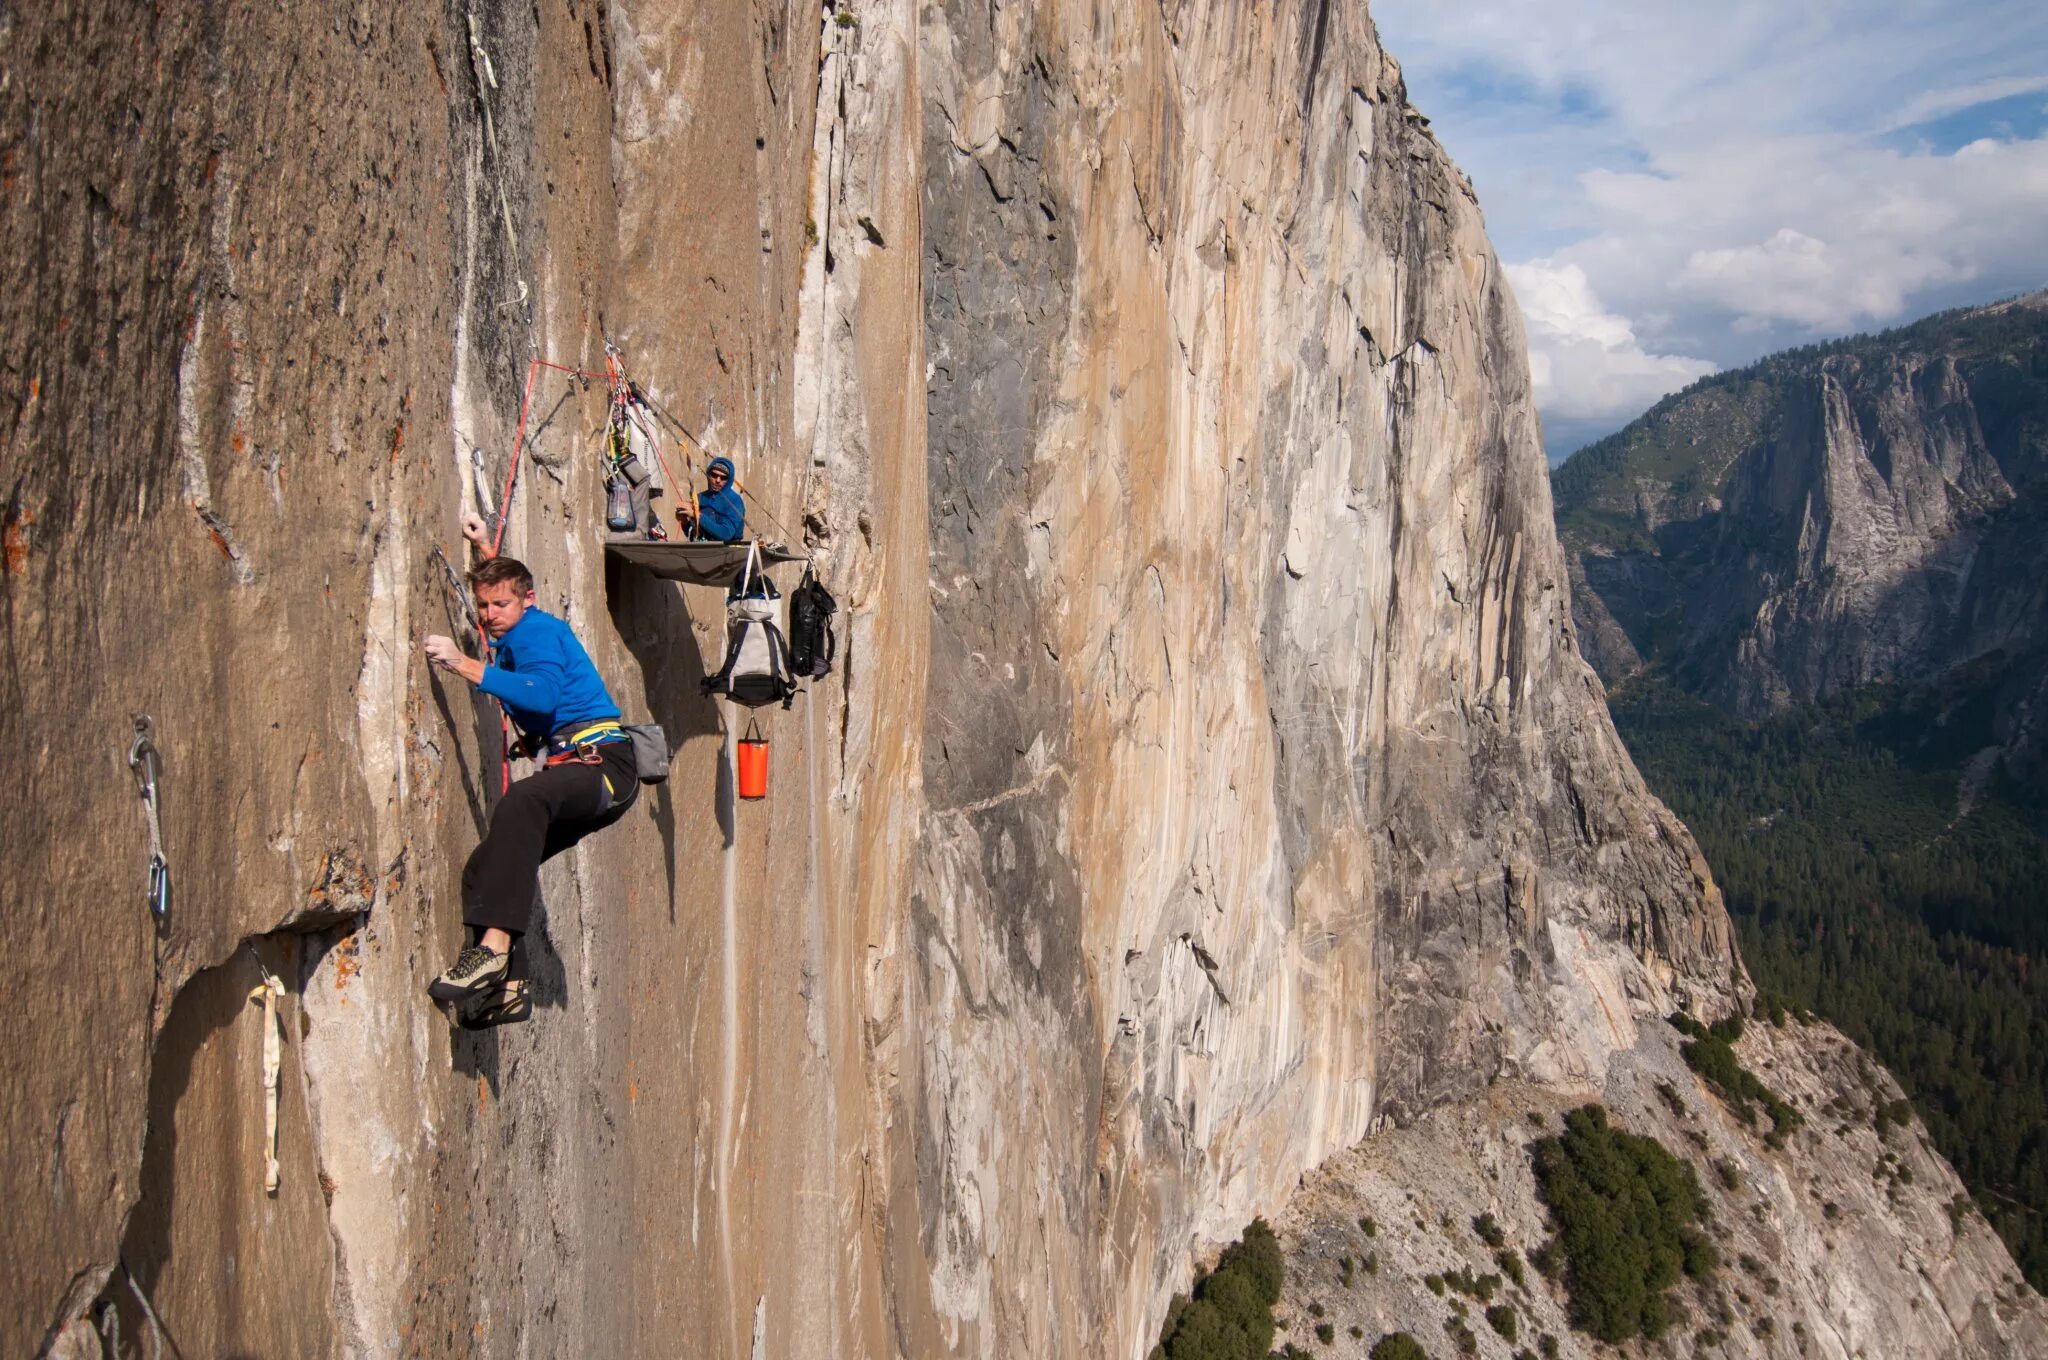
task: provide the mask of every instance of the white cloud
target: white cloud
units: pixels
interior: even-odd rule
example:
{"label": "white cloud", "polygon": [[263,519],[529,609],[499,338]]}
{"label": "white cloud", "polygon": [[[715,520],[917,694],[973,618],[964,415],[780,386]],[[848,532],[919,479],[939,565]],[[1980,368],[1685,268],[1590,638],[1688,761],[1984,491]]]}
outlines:
{"label": "white cloud", "polygon": [[[1664,0],[1585,0],[1562,8],[1543,0],[1374,0],[1373,15],[1445,145],[1474,178],[1500,253],[1548,276],[1518,278],[1546,379],[1546,415],[1597,407],[1605,394],[1649,391],[1670,366],[1711,360],[1724,367],[1817,336],[1895,323],[1936,308],[2048,284],[2048,139],[2030,113],[2016,130],[1969,111],[2048,87],[2048,8],[2034,0],[1727,0],[1709,7]],[[1539,327],[1538,287],[1561,288],[1566,268],[1580,270],[1585,292]]]}
{"label": "white cloud", "polygon": [[1553,254],[1585,268],[1609,302],[1625,313],[1674,310],[1682,318],[1669,333],[1699,343],[1721,327],[1791,339],[1785,332],[1836,333],[1900,320],[1926,308],[1920,300],[1939,289],[1981,282],[1988,292],[2008,292],[2048,281],[2048,139],[2017,141],[1981,139],[1948,154],[1900,151],[1838,138],[1788,138],[1768,147],[1674,158],[1651,172],[1591,172],[1583,181],[1602,226]]}
{"label": "white cloud", "polygon": [[1580,266],[1541,260],[1505,268],[1524,313],[1529,334],[1531,372],[1539,405],[1550,415],[1567,422],[1626,420],[1661,397],[1714,370],[1714,363],[1685,356],[1648,353],[1641,345],[1627,319],[1604,309]]}
{"label": "white cloud", "polygon": [[1986,79],[1963,86],[1925,92],[1911,101],[1885,125],[1885,130],[1892,131],[1917,126],[1981,105],[2048,89],[2048,75],[2027,75]]}

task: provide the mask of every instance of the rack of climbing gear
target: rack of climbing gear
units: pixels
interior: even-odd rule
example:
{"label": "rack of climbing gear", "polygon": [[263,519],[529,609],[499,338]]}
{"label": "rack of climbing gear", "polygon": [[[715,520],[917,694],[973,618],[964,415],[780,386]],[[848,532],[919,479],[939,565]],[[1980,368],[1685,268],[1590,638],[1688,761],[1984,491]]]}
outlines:
{"label": "rack of climbing gear", "polygon": [[149,875],[147,901],[152,916],[160,928],[167,926],[172,904],[172,888],[170,872],[164,849],[161,814],[161,758],[155,742],[155,729],[151,716],[144,714],[134,718],[133,737],[128,754],[128,764],[135,777],[139,796],[144,804],[149,841]]}

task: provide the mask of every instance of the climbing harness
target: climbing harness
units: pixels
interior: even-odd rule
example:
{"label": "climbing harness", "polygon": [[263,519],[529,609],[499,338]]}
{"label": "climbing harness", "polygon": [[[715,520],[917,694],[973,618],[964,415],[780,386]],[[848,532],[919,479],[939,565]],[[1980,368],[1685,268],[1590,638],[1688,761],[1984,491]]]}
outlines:
{"label": "climbing harness", "polygon": [[128,755],[128,762],[137,782],[139,796],[144,803],[149,839],[149,880],[147,904],[159,929],[167,925],[172,903],[172,885],[163,843],[160,802],[161,759],[154,740],[155,732],[152,717],[144,714],[135,718],[133,739]]}
{"label": "climbing harness", "polygon": [[618,721],[611,720],[593,724],[565,738],[558,740],[551,738],[545,764],[549,767],[567,763],[579,763],[587,765],[601,765],[604,757],[597,747],[629,738]]}
{"label": "climbing harness", "polygon": [[264,980],[248,993],[248,1001],[262,1004],[264,1032],[262,1066],[262,1078],[265,1102],[266,1152],[265,1192],[274,1198],[280,1186],[280,1168],[277,1154],[281,1059],[281,1033],[277,1018],[278,1003],[284,992],[283,985],[263,964],[251,945],[251,953]]}

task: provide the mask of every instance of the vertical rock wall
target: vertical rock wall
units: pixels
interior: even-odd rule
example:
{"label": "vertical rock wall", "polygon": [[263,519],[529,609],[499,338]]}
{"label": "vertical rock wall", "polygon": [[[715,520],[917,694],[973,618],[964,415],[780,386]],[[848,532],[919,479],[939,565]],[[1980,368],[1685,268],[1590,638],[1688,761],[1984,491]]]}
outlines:
{"label": "vertical rock wall", "polygon": [[1633,1040],[1633,1015],[1684,998],[1713,1006],[1742,986],[1712,887],[1685,831],[1644,793],[1610,733],[1599,692],[1568,640],[1569,596],[1553,534],[1519,324],[1468,186],[1436,145],[1357,7],[1226,4],[1131,11],[1048,3],[932,6],[923,24],[934,626],[924,759],[927,824],[912,918],[908,1003],[923,1038],[905,1097],[915,1129],[939,1334],[965,1354],[1142,1353],[1189,1239],[1224,1238],[1333,1150],[1503,1073],[1582,1077]]}
{"label": "vertical rock wall", "polygon": [[[1640,789],[1573,649],[1516,319],[1471,201],[1355,7],[858,5],[450,4],[438,9],[48,7],[0,12],[6,542],[0,731],[25,776],[1,813],[0,971],[31,1042],[8,1046],[0,1350],[82,1346],[91,1325],[161,1326],[186,1354],[1139,1355],[1195,1244],[1227,1235],[1333,1150],[1495,1077],[1584,1074],[1630,1040],[1633,1013],[1740,988],[1718,903],[1685,833]],[[419,994],[457,942],[457,877],[501,779],[495,714],[420,664],[418,637],[467,627],[447,569],[457,514],[499,502],[534,356],[590,371],[609,337],[700,448],[735,456],[768,531],[810,545],[844,607],[839,672],[770,720],[773,800],[737,805],[726,773],[735,720],[696,693],[720,637],[719,601],[606,564],[598,545],[600,387],[543,369],[506,539],[589,646],[631,715],[659,718],[679,745],[673,776],[617,827],[545,869],[534,1024],[453,1037]],[[177,907],[160,933],[142,905],[144,823],[123,758],[133,714],[157,719]],[[262,1190],[259,980],[282,979],[281,1187]]]}

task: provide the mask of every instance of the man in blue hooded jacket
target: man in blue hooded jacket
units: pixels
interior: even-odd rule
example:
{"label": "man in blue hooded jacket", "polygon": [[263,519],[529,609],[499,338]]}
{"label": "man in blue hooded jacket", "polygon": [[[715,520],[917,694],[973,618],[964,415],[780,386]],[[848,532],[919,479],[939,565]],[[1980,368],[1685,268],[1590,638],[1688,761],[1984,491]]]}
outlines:
{"label": "man in blue hooded jacket", "polygon": [[733,488],[734,464],[728,459],[720,455],[709,462],[706,473],[706,490],[697,495],[695,512],[678,506],[677,519],[685,537],[699,541],[738,542],[745,536],[745,505],[740,493]]}
{"label": "man in blue hooded jacket", "polygon": [[[640,793],[631,740],[620,725],[620,709],[566,622],[536,607],[532,573],[516,559],[493,555],[469,575],[481,629],[496,649],[491,663],[470,657],[449,637],[435,634],[423,642],[428,660],[500,701],[522,735],[525,750],[546,753],[543,769],[514,783],[493,811],[487,833],[470,857],[462,876],[463,919],[474,939],[427,989],[467,1029],[526,1021],[531,1011],[523,936],[531,925],[541,863],[621,819]],[[464,533],[485,548],[481,522],[471,521]]]}

